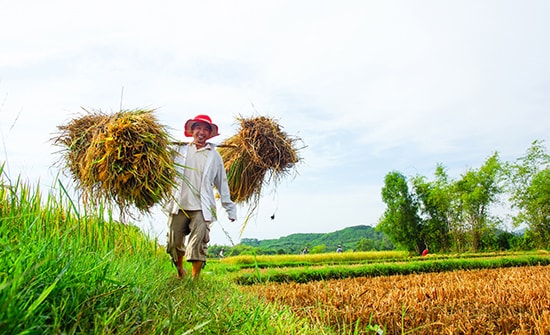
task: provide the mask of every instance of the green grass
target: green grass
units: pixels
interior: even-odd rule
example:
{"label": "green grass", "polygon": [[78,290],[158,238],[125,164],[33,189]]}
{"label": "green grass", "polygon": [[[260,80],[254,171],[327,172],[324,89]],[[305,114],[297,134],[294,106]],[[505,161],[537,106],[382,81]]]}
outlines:
{"label": "green grass", "polygon": [[315,334],[332,334],[331,330],[321,325],[313,325],[297,318],[284,306],[269,305],[255,297],[243,294],[235,284],[226,279],[223,267],[217,268],[215,262],[209,262],[199,281],[177,278],[175,270],[163,247],[148,238],[136,227],[115,222],[107,209],[99,208],[92,212],[79,209],[60,183],[45,196],[38,186],[34,188],[19,181],[10,184],[0,177],[0,333],[5,334]]}

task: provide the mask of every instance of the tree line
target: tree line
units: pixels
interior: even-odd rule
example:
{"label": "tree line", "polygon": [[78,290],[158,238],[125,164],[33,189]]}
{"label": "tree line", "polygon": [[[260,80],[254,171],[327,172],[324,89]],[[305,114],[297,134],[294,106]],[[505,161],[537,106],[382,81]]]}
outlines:
{"label": "tree line", "polygon": [[[419,174],[408,178],[398,171],[392,171],[385,176],[384,185],[382,189],[382,199],[386,205],[385,211],[378,223],[376,229],[382,232],[399,248],[418,253],[426,248],[435,252],[461,252],[506,249],[521,249],[526,250],[538,248],[550,249],[550,158],[542,140],[535,140],[523,156],[511,162],[502,162],[497,151],[493,153],[478,169],[470,169],[455,179],[451,178],[443,165],[438,164],[431,180]],[[525,233],[519,236],[502,229],[507,217],[515,228],[520,227],[525,228]],[[503,215],[494,213],[495,205],[503,205],[509,212]]]}

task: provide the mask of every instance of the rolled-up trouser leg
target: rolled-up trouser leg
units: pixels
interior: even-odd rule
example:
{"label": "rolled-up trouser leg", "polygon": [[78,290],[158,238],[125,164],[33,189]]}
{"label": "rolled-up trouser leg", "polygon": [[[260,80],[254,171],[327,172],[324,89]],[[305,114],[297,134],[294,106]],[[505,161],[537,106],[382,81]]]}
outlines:
{"label": "rolled-up trouser leg", "polygon": [[188,217],[184,212],[180,210],[177,214],[170,214],[168,220],[167,253],[170,254],[173,261],[176,262],[177,259],[185,255],[185,238],[189,233],[189,223],[190,221]]}
{"label": "rolled-up trouser leg", "polygon": [[190,211],[188,212],[190,219],[190,233],[185,254],[187,261],[191,262],[194,261],[198,261],[205,262],[207,258],[208,244],[210,240],[210,224],[212,223],[203,219],[202,211]]}

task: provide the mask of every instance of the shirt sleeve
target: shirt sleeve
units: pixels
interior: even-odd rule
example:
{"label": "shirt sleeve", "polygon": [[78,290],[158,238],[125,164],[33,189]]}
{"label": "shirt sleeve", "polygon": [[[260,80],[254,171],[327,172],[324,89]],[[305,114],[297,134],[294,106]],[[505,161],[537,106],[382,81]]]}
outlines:
{"label": "shirt sleeve", "polygon": [[231,200],[230,196],[230,192],[228,184],[227,176],[221,156],[217,152],[216,163],[216,167],[217,171],[216,176],[214,183],[220,194],[220,198],[222,206],[227,213],[230,220],[237,220],[237,212],[235,203]]}

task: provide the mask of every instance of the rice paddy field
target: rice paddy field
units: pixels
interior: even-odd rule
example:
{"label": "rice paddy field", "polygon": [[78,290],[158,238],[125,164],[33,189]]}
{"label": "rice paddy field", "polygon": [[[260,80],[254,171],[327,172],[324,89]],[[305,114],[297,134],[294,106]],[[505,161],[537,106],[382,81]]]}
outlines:
{"label": "rice paddy field", "polygon": [[[415,258],[402,251],[263,256],[240,256],[209,260],[199,280],[180,279],[164,247],[129,222],[113,219],[113,209],[147,212],[169,192],[175,172],[170,162],[170,139],[149,111],[129,111],[110,116],[99,113],[93,113],[60,128],[59,144],[63,146],[68,170],[86,197],[73,200],[62,181],[58,180],[47,190],[8,177],[0,163],[0,334],[328,334],[550,334],[550,253],[545,251],[431,255]],[[230,179],[243,175],[260,177],[245,182],[249,187],[237,190],[235,198],[255,202],[266,179],[277,179],[299,161],[295,148],[290,145],[283,166],[246,165],[260,153],[253,149],[263,144],[253,142],[271,133],[273,142],[286,136],[271,120],[253,119],[262,124],[258,132],[244,132],[231,140],[224,152]],[[250,155],[246,162],[236,158],[245,154]],[[132,192],[128,192],[128,185],[140,185]],[[234,145],[244,139],[244,145]],[[248,150],[235,152],[232,148]]]}
{"label": "rice paddy field", "polygon": [[493,253],[461,255],[431,255],[427,257],[410,257],[401,252],[292,255],[261,257],[251,256],[209,260],[198,281],[177,278],[176,272],[163,246],[146,236],[135,226],[118,222],[101,206],[94,211],[81,207],[68,196],[61,182],[45,194],[36,186],[1,178],[0,192],[0,334],[476,334],[548,334],[550,330],[550,257],[547,251]]}

